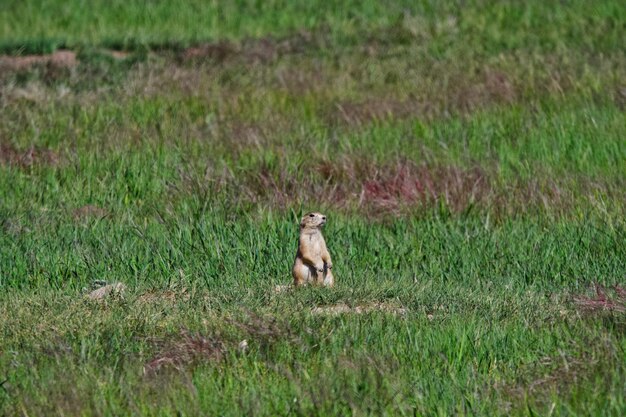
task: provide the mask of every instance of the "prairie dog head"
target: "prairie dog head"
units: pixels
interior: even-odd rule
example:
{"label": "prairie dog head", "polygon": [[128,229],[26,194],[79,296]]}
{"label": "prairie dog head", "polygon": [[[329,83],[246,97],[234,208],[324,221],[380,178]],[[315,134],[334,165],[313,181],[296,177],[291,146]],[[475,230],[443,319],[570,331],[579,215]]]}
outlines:
{"label": "prairie dog head", "polygon": [[305,215],[302,219],[300,223],[300,229],[320,229],[326,222],[326,215],[316,212],[312,212]]}

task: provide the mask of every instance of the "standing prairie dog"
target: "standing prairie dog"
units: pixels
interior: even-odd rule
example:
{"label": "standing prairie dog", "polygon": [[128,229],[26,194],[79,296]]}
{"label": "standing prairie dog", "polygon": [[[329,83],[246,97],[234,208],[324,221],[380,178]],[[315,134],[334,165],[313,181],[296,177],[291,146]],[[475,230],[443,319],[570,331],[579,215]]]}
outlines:
{"label": "standing prairie dog", "polygon": [[332,261],[324,239],[321,232],[321,228],[326,222],[326,216],[320,213],[313,212],[305,215],[300,222],[300,227],[298,249],[292,270],[292,274],[294,278],[294,286],[298,286],[305,285],[310,283],[319,285],[332,287],[334,284],[334,278],[332,272]]}

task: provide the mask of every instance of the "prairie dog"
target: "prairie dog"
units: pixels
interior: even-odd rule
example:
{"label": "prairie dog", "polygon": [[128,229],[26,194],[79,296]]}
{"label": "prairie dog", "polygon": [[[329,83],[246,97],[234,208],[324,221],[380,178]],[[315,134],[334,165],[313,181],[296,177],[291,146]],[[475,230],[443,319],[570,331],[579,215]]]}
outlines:
{"label": "prairie dog", "polygon": [[294,286],[299,286],[309,284],[313,284],[331,287],[334,285],[334,278],[332,272],[332,261],[320,229],[326,224],[326,216],[320,213],[313,212],[307,214],[301,219],[300,226],[298,249],[294,263],[292,273],[294,280]]}

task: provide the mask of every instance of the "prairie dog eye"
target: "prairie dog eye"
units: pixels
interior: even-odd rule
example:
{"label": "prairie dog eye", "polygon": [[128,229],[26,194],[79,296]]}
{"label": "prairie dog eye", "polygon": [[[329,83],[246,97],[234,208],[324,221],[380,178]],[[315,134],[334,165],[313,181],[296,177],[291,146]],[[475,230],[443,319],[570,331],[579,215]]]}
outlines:
{"label": "prairie dog eye", "polygon": [[315,215],[314,214],[310,214],[309,217],[315,217]]}

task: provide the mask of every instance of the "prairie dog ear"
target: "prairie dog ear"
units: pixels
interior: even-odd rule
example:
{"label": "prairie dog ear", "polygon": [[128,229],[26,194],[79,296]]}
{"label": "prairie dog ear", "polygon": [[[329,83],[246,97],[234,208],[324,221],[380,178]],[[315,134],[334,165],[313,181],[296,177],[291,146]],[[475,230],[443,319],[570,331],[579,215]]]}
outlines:
{"label": "prairie dog ear", "polygon": [[302,218],[299,226],[303,228],[312,223],[314,223],[314,219],[316,218],[316,213],[312,212],[305,214]]}

